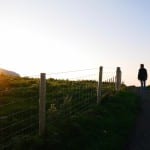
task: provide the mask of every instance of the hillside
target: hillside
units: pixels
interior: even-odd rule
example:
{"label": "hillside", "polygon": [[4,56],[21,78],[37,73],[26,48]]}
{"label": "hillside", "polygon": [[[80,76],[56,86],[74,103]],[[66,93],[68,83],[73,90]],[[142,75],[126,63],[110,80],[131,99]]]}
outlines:
{"label": "hillside", "polygon": [[0,74],[11,76],[19,77],[20,75],[17,73],[13,71],[8,70],[1,68],[0,69]]}
{"label": "hillside", "polygon": [[96,91],[97,81],[75,81],[63,80],[47,79],[46,82],[46,123],[45,135],[41,136],[38,135],[39,131],[39,83],[40,79],[28,78],[11,78],[2,76],[0,79],[5,82],[1,82],[0,87],[1,91],[0,102],[0,146],[2,150],[6,149],[13,150],[24,150],[29,149],[39,150],[43,149],[48,150],[48,149],[63,150],[96,150],[100,149],[107,150],[120,150],[126,143],[129,131],[131,128],[136,117],[138,106],[138,97],[130,92],[126,91],[126,88],[122,91],[118,93],[114,92],[109,92],[109,95],[105,96],[100,106],[96,104]]}

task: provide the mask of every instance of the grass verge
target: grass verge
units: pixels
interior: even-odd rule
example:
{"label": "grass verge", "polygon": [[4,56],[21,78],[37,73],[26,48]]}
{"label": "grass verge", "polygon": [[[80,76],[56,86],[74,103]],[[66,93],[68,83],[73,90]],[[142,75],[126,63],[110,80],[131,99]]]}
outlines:
{"label": "grass verge", "polygon": [[139,109],[139,100],[137,96],[132,93],[126,91],[122,91],[112,96],[106,97],[101,104],[94,106],[87,111],[83,113],[72,116],[68,118],[56,120],[55,122],[51,123],[47,123],[47,129],[45,137],[31,136],[25,136],[22,138],[15,138],[13,143],[12,149],[19,150],[39,150],[43,149],[66,150],[100,150],[98,149],[107,150],[119,150],[123,149],[128,137],[128,135],[135,121]]}

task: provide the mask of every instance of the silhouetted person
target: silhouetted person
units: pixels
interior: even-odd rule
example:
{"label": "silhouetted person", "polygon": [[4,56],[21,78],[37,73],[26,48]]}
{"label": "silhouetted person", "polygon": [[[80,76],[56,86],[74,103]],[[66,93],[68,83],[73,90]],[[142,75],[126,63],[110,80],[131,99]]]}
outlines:
{"label": "silhouetted person", "polygon": [[138,81],[139,79],[141,83],[141,87],[145,87],[146,85],[147,75],[148,77],[147,72],[148,71],[144,68],[144,64],[142,64],[141,63],[140,68],[138,72]]}

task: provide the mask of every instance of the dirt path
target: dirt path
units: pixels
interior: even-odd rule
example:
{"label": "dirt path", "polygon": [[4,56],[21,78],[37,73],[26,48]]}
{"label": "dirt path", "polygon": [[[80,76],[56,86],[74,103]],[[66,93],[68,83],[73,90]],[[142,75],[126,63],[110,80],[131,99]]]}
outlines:
{"label": "dirt path", "polygon": [[141,93],[140,89],[136,88],[135,91],[141,95],[141,110],[139,116],[138,116],[135,128],[132,134],[126,149],[124,150],[150,150],[150,90],[146,89],[142,92]]}

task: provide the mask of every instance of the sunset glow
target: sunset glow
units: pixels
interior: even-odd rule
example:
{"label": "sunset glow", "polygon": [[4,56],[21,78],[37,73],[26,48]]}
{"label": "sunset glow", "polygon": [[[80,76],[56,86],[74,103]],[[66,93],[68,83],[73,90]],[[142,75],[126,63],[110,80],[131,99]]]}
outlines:
{"label": "sunset glow", "polygon": [[1,52],[0,57],[0,68],[12,70],[22,75],[34,75],[43,72],[49,73],[54,72],[58,72],[70,70],[77,70],[102,66],[107,68],[112,67],[114,68],[118,66],[122,68],[123,79],[126,84],[130,85],[134,84],[139,85],[137,78],[137,72],[141,63],[144,63],[146,68],[150,70],[150,61],[149,57],[150,53],[149,49],[150,45],[149,41],[150,37],[150,13],[149,6],[150,2],[146,1],[134,1],[136,0],[129,1],[95,0],[91,0],[87,1],[83,0],[72,0],[74,1],[66,0],[37,0],[39,1],[31,0],[22,1],[24,0],[7,0],[3,1],[0,1],[0,49]]}

